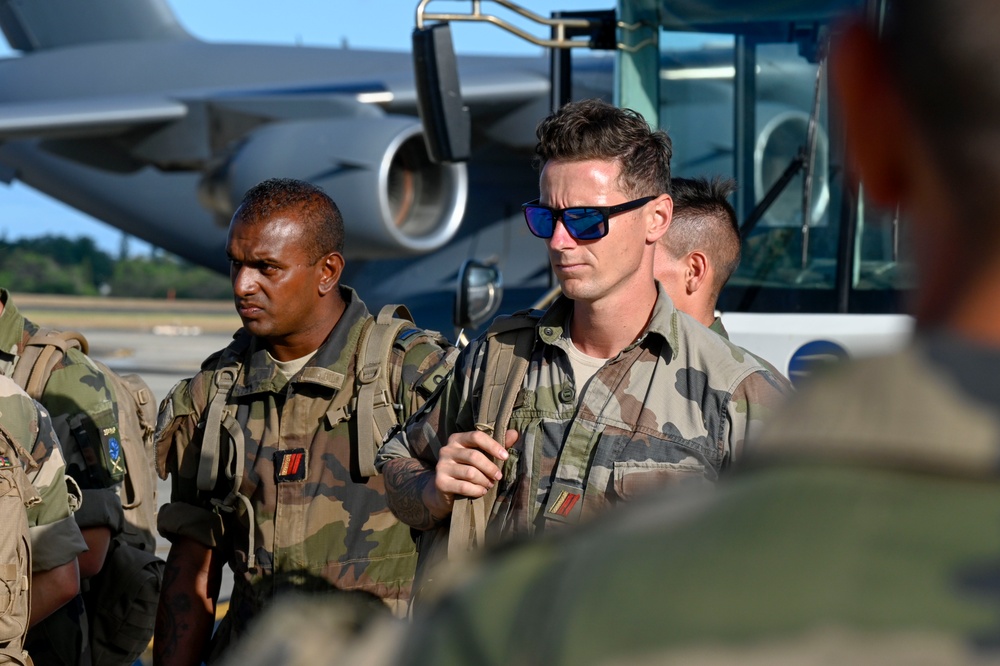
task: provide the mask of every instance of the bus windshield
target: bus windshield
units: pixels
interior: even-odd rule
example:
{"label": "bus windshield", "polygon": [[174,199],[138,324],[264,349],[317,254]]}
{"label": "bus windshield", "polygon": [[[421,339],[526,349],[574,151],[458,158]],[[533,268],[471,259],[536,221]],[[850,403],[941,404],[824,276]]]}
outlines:
{"label": "bus windshield", "polygon": [[[726,176],[736,178],[739,186],[734,203],[744,234],[742,263],[719,298],[718,308],[723,311],[829,313],[894,313],[902,311],[902,294],[913,285],[904,229],[894,211],[877,210],[865,199],[864,188],[849,185],[836,119],[831,112],[822,37],[797,35],[794,41],[768,41],[764,38],[733,33],[696,33],[661,30],[659,125],[671,134],[674,144],[673,172],[677,176]],[[770,194],[774,201],[761,212],[760,204]]]}

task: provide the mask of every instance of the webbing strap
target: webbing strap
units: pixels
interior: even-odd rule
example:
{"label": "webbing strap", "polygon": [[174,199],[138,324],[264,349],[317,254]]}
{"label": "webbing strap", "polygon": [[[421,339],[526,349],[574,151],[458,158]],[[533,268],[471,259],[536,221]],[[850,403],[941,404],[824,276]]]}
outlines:
{"label": "webbing strap", "polygon": [[399,333],[404,327],[413,326],[410,314],[406,307],[401,305],[386,305],[380,311],[377,317],[367,322],[362,332],[357,355],[356,377],[358,385],[357,399],[358,457],[360,474],[367,477],[376,475],[375,456],[384,436],[398,421],[398,406],[394,403],[389,384],[391,347]]}
{"label": "webbing strap", "polygon": [[[247,566],[251,568],[255,567],[255,513],[249,499],[240,492],[245,466],[245,445],[244,432],[227,401],[231,390],[242,368],[242,353],[246,350],[247,337],[238,337],[224,350],[214,374],[213,381],[215,393],[211,396],[206,416],[197,480],[198,490],[211,492],[215,490],[220,472],[224,474],[230,486],[227,496],[221,500],[214,498],[210,501],[218,510],[229,512],[235,510],[237,503],[242,504],[246,514],[248,543]],[[229,466],[224,470],[220,470],[221,461],[222,435],[224,429],[231,443]]]}
{"label": "webbing strap", "polygon": [[40,328],[27,342],[23,351],[19,356],[11,379],[20,386],[35,400],[40,400],[46,384],[54,367],[66,352],[72,348],[78,348],[87,353],[89,346],[86,339],[81,333],[73,331],[58,332],[50,329]]}
{"label": "webbing strap", "polygon": [[0,422],[0,435],[7,443],[16,457],[28,465],[29,468],[33,470],[37,468],[38,464],[28,450],[21,445],[8,431]]}
{"label": "webbing strap", "polygon": [[[489,336],[487,342],[483,389],[475,428],[502,444],[528,365],[535,338],[534,326],[522,321],[513,326],[508,319],[502,322],[502,332]],[[457,498],[454,504],[449,532],[448,553],[449,558],[461,557],[468,551],[485,546],[486,526],[495,504],[498,484],[494,485],[484,496],[477,498]]]}
{"label": "webbing strap", "polygon": [[224,422],[224,412],[228,396],[237,375],[238,367],[224,367],[217,370],[214,376],[215,394],[210,402],[206,418],[201,455],[197,478],[197,488],[202,491],[210,491],[215,488],[218,477],[218,468],[221,456],[221,432],[218,426]]}

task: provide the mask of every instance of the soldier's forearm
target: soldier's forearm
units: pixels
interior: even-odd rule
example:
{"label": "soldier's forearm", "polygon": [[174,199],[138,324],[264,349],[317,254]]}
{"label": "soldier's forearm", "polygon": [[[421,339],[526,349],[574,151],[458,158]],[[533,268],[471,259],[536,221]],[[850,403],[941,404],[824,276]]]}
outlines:
{"label": "soldier's forearm", "polygon": [[218,593],[218,573],[214,564],[211,550],[191,540],[182,539],[171,547],[166,564],[155,624],[153,649],[154,665],[159,666],[195,666],[202,663],[214,623],[215,606]]}
{"label": "soldier's forearm", "polygon": [[50,615],[75,597],[79,592],[80,581],[77,560],[73,559],[69,562],[49,570],[32,573],[30,593],[31,603],[29,626],[33,626]]}
{"label": "soldier's forearm", "polygon": [[436,526],[438,522],[433,516],[424,501],[425,486],[434,482],[434,469],[429,469],[419,460],[412,458],[399,458],[388,461],[384,466],[382,472],[385,482],[389,508],[399,520],[416,529],[427,530]]}

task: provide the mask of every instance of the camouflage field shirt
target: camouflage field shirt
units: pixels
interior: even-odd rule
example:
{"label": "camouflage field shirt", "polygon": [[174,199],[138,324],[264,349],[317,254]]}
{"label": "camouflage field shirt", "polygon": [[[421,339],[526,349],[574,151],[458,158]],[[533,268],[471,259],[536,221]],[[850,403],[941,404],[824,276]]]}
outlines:
{"label": "camouflage field shirt", "polygon": [[[520,434],[507,460],[488,531],[496,535],[529,534],[557,523],[572,523],[599,513],[615,502],[630,500],[653,487],[690,480],[716,480],[720,471],[741,455],[745,441],[783,396],[779,383],[765,368],[734,345],[676,309],[661,287],[647,332],[606,363],[583,389],[575,385],[563,329],[574,304],[561,296],[538,321],[533,352],[509,425]],[[451,433],[474,430],[486,343],[480,337],[461,353],[454,374],[421,415],[381,449],[378,465],[400,457],[417,457],[431,469]]]}
{"label": "camouflage field shirt", "polygon": [[[5,377],[0,377],[0,426],[6,434],[31,454],[38,466],[33,469],[25,468],[28,477],[42,501],[27,508],[27,514],[32,550],[32,570],[37,572],[50,570],[68,563],[87,550],[87,546],[73,517],[73,513],[80,504],[80,496],[70,493],[65,478],[65,462],[48,413],[30,398],[12,381]],[[5,462],[14,462],[18,457],[5,449],[3,456]],[[0,445],[7,448],[0,438]]]}
{"label": "camouflage field shirt", "polygon": [[[236,578],[228,617],[237,635],[277,586],[297,577],[302,585],[317,584],[373,593],[402,613],[409,599],[416,558],[408,526],[399,523],[387,508],[382,477],[362,477],[359,473],[356,433],[350,412],[336,414],[330,405],[340,390],[353,390],[357,348],[363,327],[371,315],[353,291],[342,288],[347,307],[329,337],[302,369],[286,383],[264,349],[251,339],[229,398],[245,440],[245,469],[240,489],[252,505],[254,520],[251,527],[245,510],[229,512],[216,508],[209,493],[198,492],[196,480],[201,459],[202,437],[218,356],[209,357],[198,376],[178,384],[161,406],[157,435],[157,469],[162,477],[172,476],[172,499],[158,514],[158,528],[166,538],[187,537],[225,553]],[[440,370],[446,351],[434,336],[414,328],[398,335],[391,356],[391,386],[396,387],[394,398],[407,417],[419,408],[431,391],[422,384]],[[248,567],[248,539],[252,529],[256,566]],[[232,484],[213,494],[223,498]],[[223,457],[228,440],[223,432]],[[229,483],[220,474],[220,486]]]}
{"label": "camouflage field shirt", "polygon": [[[792,392],[794,388],[789,379],[772,364],[762,357],[742,347],[740,349],[757,361],[768,370],[771,374],[782,386],[786,393]],[[720,317],[716,317],[709,329],[729,341],[729,335]]]}
{"label": "camouflage field shirt", "polygon": [[[118,483],[111,479],[107,471],[87,464],[85,454],[92,460],[98,459],[86,449],[106,451],[108,461],[120,466],[119,474],[124,473],[124,459],[119,444],[117,408],[113,391],[107,378],[86,355],[77,349],[70,349],[54,368],[43,390],[40,402],[48,411],[66,459],[67,473],[82,487],[84,502],[75,517],[81,528],[108,527],[114,533],[121,531],[124,518],[117,490]],[[0,299],[5,304],[0,319],[0,370],[10,378],[27,342],[39,327],[22,317],[7,290],[0,290]]]}

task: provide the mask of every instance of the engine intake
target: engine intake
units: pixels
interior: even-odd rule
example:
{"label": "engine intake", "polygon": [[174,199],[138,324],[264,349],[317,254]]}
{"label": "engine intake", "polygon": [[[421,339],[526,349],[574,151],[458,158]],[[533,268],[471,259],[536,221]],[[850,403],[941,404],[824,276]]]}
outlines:
{"label": "engine intake", "polygon": [[249,188],[267,178],[288,177],[309,181],[323,188],[337,204],[343,214],[346,235],[345,254],[349,258],[390,258],[430,252],[446,244],[455,235],[464,213],[469,186],[465,164],[433,164],[427,154],[420,123],[411,117],[386,115],[382,116],[284,122],[267,125],[251,133],[225,163],[203,176],[198,193],[203,205],[228,220]]}

